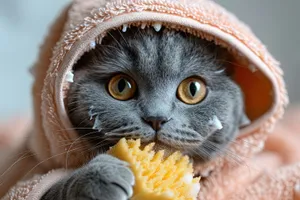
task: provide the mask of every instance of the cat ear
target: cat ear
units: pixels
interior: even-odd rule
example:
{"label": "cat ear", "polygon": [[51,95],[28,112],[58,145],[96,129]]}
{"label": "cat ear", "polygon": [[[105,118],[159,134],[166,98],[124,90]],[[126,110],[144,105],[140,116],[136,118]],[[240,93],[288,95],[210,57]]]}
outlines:
{"label": "cat ear", "polygon": [[240,125],[239,123],[240,128],[243,127],[244,127],[250,124],[251,122],[245,113],[244,112],[240,120]]}

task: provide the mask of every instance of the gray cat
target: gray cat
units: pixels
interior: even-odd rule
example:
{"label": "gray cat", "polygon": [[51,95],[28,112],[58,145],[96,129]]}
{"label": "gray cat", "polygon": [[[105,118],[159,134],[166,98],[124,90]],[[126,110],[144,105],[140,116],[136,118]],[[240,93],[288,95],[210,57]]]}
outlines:
{"label": "gray cat", "polygon": [[225,50],[211,42],[206,41],[186,33],[163,29],[157,32],[151,28],[141,29],[132,27],[128,31],[123,33],[118,30],[111,31],[95,49],[83,55],[74,67],[75,78],[69,92],[68,101],[68,110],[70,118],[79,135],[90,142],[91,148],[99,150],[99,155],[85,166],[79,169],[67,178],[56,184],[43,196],[43,200],[79,199],[84,200],[125,200],[130,198],[134,181],[134,177],[127,164],[117,159],[102,153],[123,137],[130,138],[141,138],[142,142],[147,143],[154,141],[161,147],[173,150],[179,150],[193,158],[194,162],[206,162],[218,155],[226,153],[226,148],[235,138],[240,127],[246,124],[248,120],[244,113],[243,95],[238,85],[233,82],[231,78],[232,71]]}

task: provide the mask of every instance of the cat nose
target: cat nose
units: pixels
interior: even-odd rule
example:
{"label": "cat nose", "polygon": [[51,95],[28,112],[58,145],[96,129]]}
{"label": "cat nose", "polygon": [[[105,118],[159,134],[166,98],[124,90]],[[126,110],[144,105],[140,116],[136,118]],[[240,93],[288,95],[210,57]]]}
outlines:
{"label": "cat nose", "polygon": [[160,130],[162,125],[169,121],[171,119],[169,119],[165,117],[146,117],[148,118],[143,118],[146,123],[147,123],[156,131]]}

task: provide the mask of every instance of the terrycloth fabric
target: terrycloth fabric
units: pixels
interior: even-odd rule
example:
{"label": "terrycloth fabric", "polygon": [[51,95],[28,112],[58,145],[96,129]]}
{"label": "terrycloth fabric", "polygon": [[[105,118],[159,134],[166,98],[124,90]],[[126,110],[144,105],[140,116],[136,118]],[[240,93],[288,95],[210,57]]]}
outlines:
{"label": "terrycloth fabric", "polygon": [[[244,174],[247,178],[252,173],[256,174],[258,178],[255,179],[254,184],[244,184],[237,194],[229,194],[232,198],[227,197],[222,199],[270,199],[270,195],[260,194],[264,196],[254,198],[252,195],[249,195],[250,190],[257,191],[250,188],[255,188],[262,184],[264,188],[271,185],[269,182],[265,182],[266,177],[273,179],[276,183],[278,189],[271,188],[272,193],[277,192],[279,193],[277,197],[272,199],[300,199],[300,185],[299,172],[295,171],[295,176],[297,180],[295,185],[291,184],[288,189],[282,190],[284,183],[287,179],[286,175],[300,167],[296,167],[297,163],[300,159],[300,149],[299,145],[300,139],[300,124],[297,122],[300,117],[300,107],[289,110],[282,121],[278,124],[266,142],[264,151],[255,156],[251,161],[244,166],[240,165],[240,169],[244,169]],[[34,176],[28,180],[19,182],[14,188],[12,188],[4,199],[19,199],[36,200],[54,183],[62,178],[70,172],[63,169],[58,170],[53,170],[47,173]],[[24,131],[28,126],[28,119],[24,118],[23,120],[19,119],[14,119],[0,123],[0,141],[6,141],[0,144],[1,153],[0,156],[7,155],[8,150],[12,150],[17,148],[17,146],[21,146],[19,137],[24,138],[28,132]],[[284,197],[282,196],[285,191],[289,191],[288,196]],[[240,184],[236,179],[234,189]],[[262,166],[262,169],[258,171],[258,165]],[[8,160],[4,157],[1,157],[1,160]],[[265,172],[269,172],[262,177],[261,174],[267,173]],[[14,129],[10,127],[18,127],[18,129]],[[3,153],[4,148],[7,152]],[[282,171],[291,171],[282,173]],[[234,176],[235,180],[238,176]],[[277,177],[279,176],[284,176],[281,178]]]}
{"label": "terrycloth fabric", "polygon": [[[201,191],[198,199],[293,199],[295,189],[300,179],[300,164],[295,164],[299,157],[298,145],[292,138],[296,138],[294,130],[288,130],[292,137],[286,138],[286,127],[279,127],[266,144],[269,152],[258,153],[263,149],[265,141],[277,121],[283,114],[284,108],[288,101],[281,71],[277,63],[247,26],[214,2],[207,0],[105,0],[74,0],[62,13],[53,25],[41,49],[40,56],[32,71],[35,78],[33,89],[34,104],[35,110],[33,131],[29,133],[23,143],[14,150],[15,156],[5,163],[5,167],[0,166],[0,173],[4,172],[0,179],[0,197],[7,193],[5,199],[37,199],[54,183],[70,172],[67,169],[79,167],[94,156],[93,152],[86,151],[88,145],[80,140],[74,131],[68,118],[65,106],[66,97],[68,93],[69,83],[66,79],[67,74],[71,71],[74,64],[85,52],[93,48],[94,42],[101,43],[101,40],[110,29],[119,28],[124,24],[131,26],[139,26],[144,23],[150,26],[155,22],[159,22],[168,28],[184,31],[205,39],[214,41],[218,45],[225,47],[233,56],[232,62],[235,67],[235,80],[243,90],[245,97],[246,112],[251,120],[251,124],[240,131],[239,137],[234,141],[229,150],[230,154],[216,159],[205,165],[195,165],[195,171],[205,177],[201,181]],[[293,164],[284,168],[284,164]],[[3,170],[8,166],[13,166],[7,170]],[[15,186],[8,192],[13,185]]]}

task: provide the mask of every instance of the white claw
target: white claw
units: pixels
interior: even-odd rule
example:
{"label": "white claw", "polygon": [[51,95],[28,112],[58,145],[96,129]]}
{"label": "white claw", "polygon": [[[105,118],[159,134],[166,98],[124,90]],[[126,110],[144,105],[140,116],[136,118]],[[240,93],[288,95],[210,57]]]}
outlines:
{"label": "white claw", "polygon": [[295,187],[294,185],[294,190],[296,193],[300,193],[300,183],[298,183],[300,182],[296,183]]}
{"label": "white claw", "polygon": [[72,83],[74,82],[74,75],[72,71],[69,71],[66,75],[66,81]]}
{"label": "white claw", "polygon": [[162,26],[162,24],[157,22],[158,23],[155,23],[152,25],[156,32],[159,32],[161,30]]}
{"label": "white claw", "polygon": [[90,43],[90,46],[93,50],[96,46],[96,43],[97,42],[93,41]]}
{"label": "white claw", "polygon": [[209,125],[212,126],[218,130],[220,130],[224,127],[223,126],[221,122],[217,116],[215,115],[212,117],[214,118],[209,121]]}
{"label": "white claw", "polygon": [[253,64],[249,64],[249,68],[252,73],[256,72],[257,70],[256,66]]}
{"label": "white claw", "polygon": [[122,30],[122,32],[126,32],[128,27],[128,25],[126,24],[124,24]]}
{"label": "white claw", "polygon": [[183,177],[183,181],[188,184],[192,183],[193,177],[193,175],[191,174],[187,174]]}
{"label": "white claw", "polygon": [[143,22],[141,26],[141,29],[145,29],[147,24],[144,22]]}
{"label": "white claw", "polygon": [[134,177],[130,183],[132,187],[133,186],[135,185],[135,178]]}
{"label": "white claw", "polygon": [[130,187],[128,193],[128,197],[132,197],[133,193],[133,191],[132,187]]}

